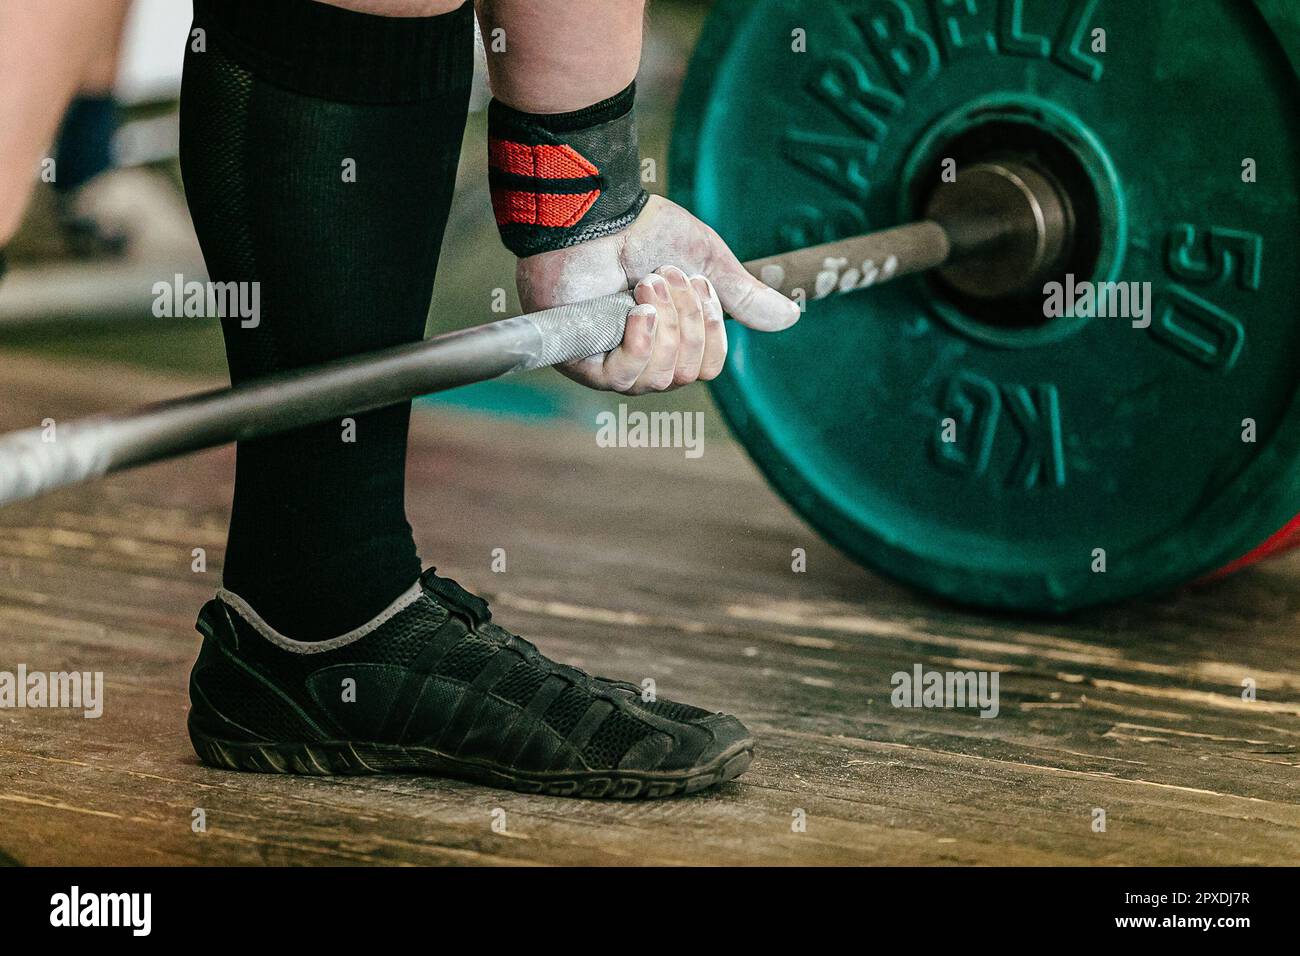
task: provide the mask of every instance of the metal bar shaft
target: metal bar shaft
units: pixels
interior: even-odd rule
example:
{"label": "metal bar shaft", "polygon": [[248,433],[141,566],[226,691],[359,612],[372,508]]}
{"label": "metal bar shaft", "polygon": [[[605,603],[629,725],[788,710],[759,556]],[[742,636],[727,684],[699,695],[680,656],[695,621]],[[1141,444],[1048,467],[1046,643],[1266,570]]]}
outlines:
{"label": "metal bar shaft", "polygon": [[[436,336],[417,343],[348,358],[317,367],[267,377],[239,386],[170,400],[123,413],[104,414],[0,436],[0,506],[117,471],[240,440],[262,437],[516,372],[545,367],[613,349],[621,342],[627,312],[635,303],[627,291]],[[946,229],[926,221],[748,262],[748,271],[789,296],[802,289],[809,300],[858,289],[944,265],[953,251]]]}

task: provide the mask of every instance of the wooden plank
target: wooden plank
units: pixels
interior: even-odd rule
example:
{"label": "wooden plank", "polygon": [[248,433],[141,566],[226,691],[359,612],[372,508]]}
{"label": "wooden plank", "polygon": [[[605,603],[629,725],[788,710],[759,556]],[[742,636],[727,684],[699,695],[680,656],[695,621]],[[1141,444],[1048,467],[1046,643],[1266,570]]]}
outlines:
{"label": "wooden plank", "polygon": [[[104,716],[91,721],[64,711],[0,710],[0,854],[22,864],[90,863],[459,864],[625,863],[864,864],[1297,864],[1300,859],[1300,673],[1293,664],[1300,630],[1300,556],[1216,584],[1061,620],[994,617],[936,604],[859,568],[822,543],[768,491],[738,448],[711,433],[705,457],[687,461],[679,451],[598,449],[593,426],[534,425],[444,411],[418,414],[412,437],[410,511],[425,559],[491,599],[497,618],[560,659],[628,680],[654,679],[660,694],[738,713],[761,739],[755,764],[741,780],[701,797],[626,805],[532,797],[424,777],[295,778],[219,772],[197,764],[184,733],[185,679],[198,645],[192,616],[218,583],[233,460],[229,449],[205,453],[0,511],[0,669],[102,670],[107,682]],[[2,428],[158,398],[210,384],[22,357],[4,362]],[[1000,671],[1000,714],[993,720],[959,709],[897,709],[890,704],[891,675],[919,664],[928,669]],[[808,573],[790,572],[791,548],[808,549]],[[191,572],[192,548],[207,549],[207,572]],[[507,552],[506,573],[491,572],[492,548]],[[1092,832],[1093,808],[1106,810],[1107,832]],[[207,832],[192,832],[194,808],[206,811]],[[1257,683],[1258,700],[1241,700],[1245,679]],[[507,832],[492,831],[496,809],[506,812]],[[801,810],[807,830],[791,828]]]}

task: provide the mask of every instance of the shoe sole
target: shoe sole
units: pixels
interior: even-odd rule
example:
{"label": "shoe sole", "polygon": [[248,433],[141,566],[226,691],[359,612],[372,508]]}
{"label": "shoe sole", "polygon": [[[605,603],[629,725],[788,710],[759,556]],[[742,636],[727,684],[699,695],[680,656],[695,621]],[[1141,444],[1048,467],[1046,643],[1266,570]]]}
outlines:
{"label": "shoe sole", "polygon": [[744,772],[752,762],[754,740],[748,739],[737,742],[705,766],[683,771],[653,773],[587,771],[579,774],[543,775],[513,773],[451,757],[432,748],[348,741],[329,741],[309,743],[279,742],[238,742],[214,738],[190,722],[188,728],[194,750],[203,763],[216,768],[253,772],[322,776],[397,773],[420,773],[461,779],[526,793],[593,799],[648,799],[690,794],[730,781]]}

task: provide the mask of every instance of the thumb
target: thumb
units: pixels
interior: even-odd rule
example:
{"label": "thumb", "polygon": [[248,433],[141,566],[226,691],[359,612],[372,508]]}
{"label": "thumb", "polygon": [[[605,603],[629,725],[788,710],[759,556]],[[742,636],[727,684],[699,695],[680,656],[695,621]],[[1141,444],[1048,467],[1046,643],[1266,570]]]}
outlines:
{"label": "thumb", "polygon": [[723,246],[714,252],[705,273],[714,286],[725,311],[741,324],[758,331],[771,332],[786,329],[800,320],[801,312],[797,304],[750,274],[728,248]]}

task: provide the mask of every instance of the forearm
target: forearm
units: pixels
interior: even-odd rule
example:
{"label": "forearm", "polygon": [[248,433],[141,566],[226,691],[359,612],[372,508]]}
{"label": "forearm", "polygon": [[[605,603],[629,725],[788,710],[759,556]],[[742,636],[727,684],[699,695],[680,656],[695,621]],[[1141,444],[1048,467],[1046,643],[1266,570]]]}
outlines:
{"label": "forearm", "polygon": [[636,76],[641,50],[645,0],[475,0],[484,40],[493,95],[518,110],[535,113],[558,113],[580,109],[607,98],[628,86]]}

